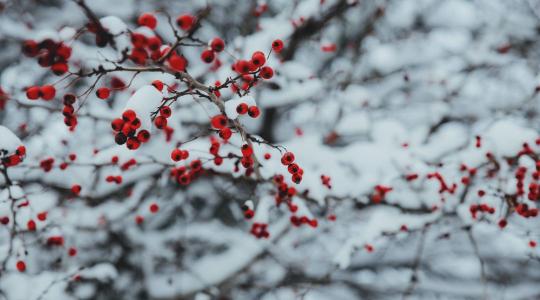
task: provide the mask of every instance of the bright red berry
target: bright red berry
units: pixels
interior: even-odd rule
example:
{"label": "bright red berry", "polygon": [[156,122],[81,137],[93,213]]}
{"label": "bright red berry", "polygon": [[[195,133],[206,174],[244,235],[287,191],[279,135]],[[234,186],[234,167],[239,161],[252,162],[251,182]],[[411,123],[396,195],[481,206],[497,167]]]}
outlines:
{"label": "bright red berry", "polygon": [[41,96],[43,99],[48,101],[53,99],[55,97],[56,91],[55,87],[51,85],[45,85],[40,88],[40,92]]}
{"label": "bright red berry", "polygon": [[151,29],[155,29],[157,25],[157,21],[156,17],[152,14],[148,13],[144,13],[140,15],[138,19],[138,24],[141,26],[145,26]]}
{"label": "bright red berry", "polygon": [[237,113],[242,115],[247,113],[248,111],[248,105],[245,103],[240,103],[237,107],[236,109]]}
{"label": "bright red berry", "polygon": [[109,98],[110,94],[110,89],[105,87],[101,87],[103,88],[99,88],[96,92],[97,97],[104,100],[105,99]]}
{"label": "bright red berry", "polygon": [[207,49],[202,52],[201,57],[202,61],[206,63],[210,63],[214,60],[215,56],[215,54],[213,50]]}
{"label": "bright red berry", "polygon": [[277,39],[272,42],[272,48],[275,52],[280,53],[282,51],[284,44],[282,40],[278,39]]}
{"label": "bright red berry", "polygon": [[190,30],[195,22],[195,17],[191,15],[186,14],[178,17],[176,21],[177,25],[183,30],[186,31]]}
{"label": "bright red berry", "polygon": [[32,86],[32,87],[27,88],[26,93],[26,97],[31,100],[37,100],[40,96],[40,88],[36,86]]}
{"label": "bright red berry", "polygon": [[18,262],[17,260],[16,267],[19,272],[24,272],[26,269],[26,265],[24,261],[19,260]]}
{"label": "bright red berry", "polygon": [[211,118],[211,126],[216,129],[222,129],[226,127],[228,123],[227,117],[224,115],[217,115]]}
{"label": "bright red berry", "polygon": [[159,207],[158,204],[154,203],[152,203],[149,208],[150,212],[152,213],[156,213],[159,211]]}
{"label": "bright red berry", "polygon": [[224,50],[225,44],[223,40],[221,38],[217,37],[213,39],[212,39],[210,43],[210,46],[212,50],[216,52],[220,52]]}
{"label": "bright red berry", "polygon": [[267,66],[265,66],[261,68],[260,72],[260,76],[264,79],[271,79],[273,77],[274,73],[272,68]]}
{"label": "bright red berry", "polygon": [[253,106],[249,107],[248,111],[248,115],[253,118],[257,118],[260,114],[260,111],[258,107],[256,106]]}
{"label": "bright red berry", "polygon": [[162,116],[159,116],[155,118],[154,122],[155,126],[159,129],[162,129],[166,127],[167,125],[167,120],[166,118]]}
{"label": "bright red berry", "polygon": [[281,163],[284,165],[288,165],[293,163],[295,159],[295,157],[293,153],[291,152],[287,152],[282,156],[281,161]]}

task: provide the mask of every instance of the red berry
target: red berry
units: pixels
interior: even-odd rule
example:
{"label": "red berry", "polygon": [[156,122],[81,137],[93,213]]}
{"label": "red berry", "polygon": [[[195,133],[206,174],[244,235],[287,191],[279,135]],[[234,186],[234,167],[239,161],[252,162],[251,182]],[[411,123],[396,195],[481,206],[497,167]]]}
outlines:
{"label": "red berry", "polygon": [[170,107],[168,106],[163,106],[160,110],[160,115],[166,118],[169,118],[171,116],[172,112]]}
{"label": "red berry", "polygon": [[56,89],[51,85],[45,85],[40,88],[40,92],[43,99],[49,101],[47,100],[52,100],[55,96],[56,92]]}
{"label": "red berry", "polygon": [[241,148],[241,151],[244,157],[248,157],[252,155],[253,153],[253,149],[248,144],[244,144]]}
{"label": "red berry", "polygon": [[152,83],[152,84],[158,91],[162,91],[162,90],[164,86],[163,82],[159,80],[154,80]]}
{"label": "red berry", "polygon": [[152,203],[149,208],[149,209],[151,213],[155,213],[158,212],[159,208],[158,204],[154,203]]}
{"label": "red berry", "polygon": [[143,130],[139,131],[136,138],[138,138],[136,139],[142,143],[144,143],[148,142],[151,136],[150,132],[146,130]]}
{"label": "red berry", "polygon": [[211,126],[216,129],[222,129],[226,127],[228,123],[227,117],[224,115],[217,115],[211,118]]}
{"label": "red berry", "polygon": [[267,66],[265,66],[261,68],[260,72],[260,76],[264,79],[271,79],[273,77],[274,73],[272,68]]}
{"label": "red berry", "polygon": [[282,156],[281,161],[281,163],[284,165],[288,165],[293,163],[295,159],[295,157],[293,153],[291,152],[287,152]]}
{"label": "red berry", "polygon": [[232,135],[232,130],[230,128],[226,127],[222,129],[221,129],[219,133],[219,136],[224,140],[228,140]]}
{"label": "red berry", "polygon": [[81,191],[81,186],[77,184],[73,184],[75,185],[72,185],[71,190],[74,195],[79,195]]}
{"label": "red berry", "polygon": [[221,38],[217,37],[213,39],[212,39],[210,43],[210,46],[212,50],[216,52],[220,52],[224,50],[225,44],[223,40]]}
{"label": "red berry", "polygon": [[187,64],[187,60],[182,56],[176,54],[172,54],[168,59],[169,64],[171,68],[177,71],[185,71]]}
{"label": "red berry", "polygon": [[209,49],[206,50],[201,53],[201,57],[202,61],[206,63],[210,63],[214,60],[215,56],[214,51]]}
{"label": "red berry", "polygon": [[77,252],[77,249],[74,247],[70,247],[68,250],[68,255],[72,257],[75,256],[76,256]]}
{"label": "red berry", "polygon": [[155,29],[157,25],[157,21],[156,17],[152,14],[148,13],[144,13],[140,15],[138,19],[138,24],[141,26],[145,26],[151,29]]}
{"label": "red berry", "polygon": [[37,217],[39,221],[45,221],[47,218],[48,213],[46,212],[41,212],[37,214]]}
{"label": "red berry", "polygon": [[186,31],[190,30],[195,22],[195,17],[191,15],[186,14],[178,17],[176,21],[177,25],[183,30]]}
{"label": "red berry", "polygon": [[138,139],[131,137],[129,139],[128,137],[126,144],[127,148],[131,150],[135,150],[139,148],[141,144]]}
{"label": "red berry", "polygon": [[248,115],[253,118],[257,118],[260,114],[260,111],[258,107],[256,106],[253,106],[249,107],[248,111]]}
{"label": "red berry", "polygon": [[51,66],[51,69],[55,75],[59,76],[65,74],[68,70],[68,66],[66,63],[58,62],[60,63],[56,63]]}
{"label": "red berry", "polygon": [[126,122],[131,122],[135,120],[136,116],[136,115],[135,111],[129,109],[125,111],[124,112],[122,115],[122,119]]}
{"label": "red berry", "polygon": [[282,40],[278,39],[277,39],[272,42],[272,48],[275,52],[280,53],[282,50],[284,45]]}
{"label": "red berry", "polygon": [[36,224],[34,220],[29,220],[27,223],[27,229],[30,231],[35,231],[36,229]]}
{"label": "red berry", "polygon": [[250,64],[248,61],[244,60],[239,60],[235,65],[235,71],[241,74],[246,74],[250,72]]}
{"label": "red berry", "polygon": [[26,269],[26,265],[24,261],[20,261],[20,260],[16,262],[16,267],[19,272],[24,272]]}
{"label": "red berry", "polygon": [[111,123],[111,126],[114,131],[118,131],[122,130],[123,127],[125,123],[123,119],[117,118],[118,119],[114,119]]}
{"label": "red berry", "polygon": [[110,92],[109,88],[103,87],[101,88],[99,88],[96,92],[97,97],[101,99],[106,99],[110,96]]}
{"label": "red berry", "polygon": [[154,122],[155,126],[159,129],[162,129],[166,127],[167,125],[167,120],[166,118],[162,116],[159,116],[155,118]]}
{"label": "red berry", "polygon": [[263,52],[259,51],[257,51],[252,55],[252,59],[251,60],[254,65],[258,67],[260,67],[264,65],[266,61],[266,58]]}
{"label": "red berry", "polygon": [[247,113],[248,111],[248,105],[245,103],[240,103],[237,107],[236,109],[237,113],[242,115]]}
{"label": "red berry", "polygon": [[183,158],[182,155],[182,150],[178,149],[174,149],[171,153],[171,159],[174,161],[179,161]]}
{"label": "red berry", "polygon": [[32,86],[32,87],[27,88],[26,93],[26,97],[31,100],[35,100],[39,98],[40,96],[40,88],[36,86]]}

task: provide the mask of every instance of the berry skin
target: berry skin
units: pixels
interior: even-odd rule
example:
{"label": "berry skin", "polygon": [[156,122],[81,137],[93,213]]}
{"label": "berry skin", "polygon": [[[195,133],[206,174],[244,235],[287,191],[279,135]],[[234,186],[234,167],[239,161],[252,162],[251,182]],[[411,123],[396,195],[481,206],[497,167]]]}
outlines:
{"label": "berry skin", "polygon": [[45,85],[40,88],[40,92],[43,99],[48,101],[53,99],[55,97],[56,93],[56,89],[51,85]]}
{"label": "berry skin", "polygon": [[17,261],[16,266],[17,270],[20,272],[25,272],[26,268],[26,265],[24,261],[19,261],[21,260]]}
{"label": "berry skin", "polygon": [[253,118],[257,118],[260,114],[260,111],[258,107],[256,106],[253,106],[249,107],[248,111],[248,115]]}
{"label": "berry skin", "polygon": [[160,115],[166,118],[169,118],[172,114],[171,108],[168,106],[163,106],[160,110]]}
{"label": "berry skin", "polygon": [[182,56],[176,54],[172,54],[168,59],[169,64],[171,68],[177,71],[185,71],[186,69],[187,64],[187,60]]}
{"label": "berry skin", "polygon": [[117,118],[118,119],[114,119],[111,123],[111,126],[114,131],[118,131],[122,130],[123,127],[125,123],[123,119]]}
{"label": "berry skin", "polygon": [[295,159],[295,157],[293,153],[291,152],[287,152],[282,156],[281,161],[281,163],[284,165],[289,165],[293,163]]}
{"label": "berry skin", "polygon": [[213,62],[212,61],[216,58],[215,57],[214,51],[208,49],[204,51],[203,51],[201,55],[201,57],[202,61],[208,64]]}
{"label": "berry skin", "polygon": [[238,114],[243,115],[247,113],[248,111],[248,105],[245,103],[241,103],[237,106],[236,110]]}
{"label": "berry skin", "polygon": [[141,26],[145,26],[153,30],[154,29],[155,29],[157,25],[157,21],[156,17],[152,14],[148,13],[144,13],[140,15],[138,19],[138,24]]}
{"label": "berry skin", "polygon": [[191,29],[195,22],[195,17],[191,15],[186,14],[178,17],[176,21],[177,24],[182,30],[187,31]]}
{"label": "berry skin", "polygon": [[27,229],[30,231],[35,231],[36,229],[36,224],[34,220],[29,220],[27,223]]}
{"label": "berry skin", "polygon": [[103,88],[99,88],[96,92],[96,96],[101,99],[105,100],[105,99],[109,98],[110,94],[110,89],[105,87],[101,87]]}
{"label": "berry skin", "polygon": [[77,184],[74,184],[71,188],[72,193],[75,195],[79,195],[81,191],[81,186]]}
{"label": "berry skin", "polygon": [[271,154],[269,153],[265,153],[264,155],[264,159],[267,160],[269,160],[271,158]]}
{"label": "berry skin", "polygon": [[51,69],[55,75],[59,76],[65,74],[68,70],[68,65],[65,63],[56,63],[51,66]]}
{"label": "berry skin", "polygon": [[280,53],[282,51],[284,44],[282,40],[278,39],[277,39],[272,42],[272,48],[275,52]]}
{"label": "berry skin", "polygon": [[164,86],[163,82],[159,80],[154,80],[152,83],[152,84],[158,91],[162,91],[162,90]]}
{"label": "berry skin", "polygon": [[150,212],[152,213],[156,213],[159,211],[159,207],[158,204],[154,203],[152,203],[149,208]]}
{"label": "berry skin", "polygon": [[76,96],[74,94],[68,93],[70,94],[65,94],[63,97],[63,101],[64,105],[73,105],[76,101]]}
{"label": "berry skin", "polygon": [[122,145],[126,143],[127,139],[127,136],[121,132],[120,132],[115,135],[115,141],[118,145]]}
{"label": "berry skin", "polygon": [[232,135],[232,130],[229,128],[227,127],[220,130],[219,135],[223,140],[229,140]]}
{"label": "berry skin", "polygon": [[256,66],[259,67],[263,66],[266,62],[266,59],[264,53],[260,51],[256,51],[252,56],[251,62]]}
{"label": "berry skin", "polygon": [[146,130],[143,130],[139,131],[136,137],[138,141],[142,142],[140,143],[144,143],[148,142],[151,136],[150,132],[149,132]]}
{"label": "berry skin", "polygon": [[159,116],[155,118],[154,122],[155,126],[159,129],[162,129],[166,127],[167,125],[167,120],[166,118],[162,116]]}
{"label": "berry skin", "polygon": [[253,153],[253,149],[248,144],[244,144],[241,148],[241,151],[244,157],[250,157]]}
{"label": "berry skin", "polygon": [[239,60],[235,65],[235,69],[238,73],[242,74],[246,74],[249,73],[250,69],[250,64],[248,61],[244,60]]}
{"label": "berry skin", "polygon": [[26,93],[26,97],[31,100],[37,100],[40,96],[40,88],[36,86],[32,86],[32,87],[27,88]]}
{"label": "berry skin", "polygon": [[68,255],[71,257],[73,257],[77,255],[77,249],[74,247],[70,247],[68,250]]}
{"label": "berry skin", "polygon": [[171,153],[171,159],[176,162],[181,160],[182,158],[182,150],[178,149],[174,149]]}
{"label": "berry skin", "polygon": [[265,66],[261,68],[260,72],[260,76],[264,79],[271,79],[273,77],[274,73],[273,69],[271,67]]}
{"label": "berry skin", "polygon": [[46,212],[41,212],[37,214],[37,218],[38,220],[43,222],[44,221],[48,218],[47,217],[48,213]]}
{"label": "berry skin", "polygon": [[216,52],[220,52],[224,50],[225,44],[223,40],[221,38],[217,37],[213,39],[212,39],[210,43],[210,46],[212,50]]}
{"label": "berry skin", "polygon": [[129,109],[125,111],[124,112],[122,115],[122,119],[126,122],[131,122],[135,120],[136,116],[136,115],[135,111]]}
{"label": "berry skin", "polygon": [[128,137],[126,144],[127,148],[131,150],[135,150],[139,148],[141,144],[136,138],[134,138],[130,137],[129,139]]}
{"label": "berry skin", "polygon": [[214,128],[219,130],[224,128],[227,126],[228,122],[227,117],[224,115],[217,115],[211,118],[211,126]]}

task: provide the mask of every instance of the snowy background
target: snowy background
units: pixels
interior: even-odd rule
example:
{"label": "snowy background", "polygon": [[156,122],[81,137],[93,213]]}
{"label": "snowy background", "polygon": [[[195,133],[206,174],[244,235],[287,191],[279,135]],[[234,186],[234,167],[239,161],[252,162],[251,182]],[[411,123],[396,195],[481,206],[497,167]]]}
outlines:
{"label": "snowy background", "polygon": [[[0,299],[18,300],[111,299],[310,299],[535,299],[540,297],[540,263],[537,201],[540,197],[540,109],[540,1],[530,0],[229,0],[149,1],[135,0],[0,0],[0,173]],[[134,151],[116,144],[111,122],[127,109],[133,109],[152,138]],[[159,39],[187,61],[185,72],[175,70],[170,59],[147,59],[143,65],[134,59],[134,36]],[[46,57],[24,55],[21,46],[45,41],[71,49],[65,73],[57,75],[42,64]],[[248,87],[231,67],[238,59],[250,59],[255,51],[262,51],[275,76]],[[225,48],[210,65],[201,61],[201,54],[215,37],[225,40]],[[295,183],[280,158],[288,150],[303,171],[301,183]],[[225,113],[233,136],[226,141],[211,124],[212,116]],[[56,92],[52,99],[29,100],[29,87],[54,86]],[[156,129],[154,112],[165,103],[173,110],[164,130]],[[77,126],[65,126],[64,94],[77,95],[72,115]],[[196,26],[190,30],[178,29],[175,19],[182,14],[197,16]],[[138,24],[140,15],[147,12],[158,18],[155,30]],[[261,109],[257,118],[235,112],[241,102]],[[229,85],[215,93],[210,89],[234,78],[242,91],[234,92]],[[190,156],[177,162],[170,158],[175,148],[188,151]],[[267,224],[269,236],[258,238],[252,228]],[[189,184],[179,183],[182,166],[189,172]],[[95,91],[104,87],[110,90],[110,96],[100,100]],[[269,51],[277,38],[284,42],[283,51]],[[253,155],[242,154],[241,147],[247,143],[253,147]],[[281,194],[273,176],[284,175]],[[157,79],[166,86],[162,89],[151,85]],[[255,163],[246,169],[242,163],[250,158]],[[245,217],[246,209],[255,213],[253,218]],[[218,144],[218,156],[210,147]],[[200,171],[192,161],[201,162]]]}

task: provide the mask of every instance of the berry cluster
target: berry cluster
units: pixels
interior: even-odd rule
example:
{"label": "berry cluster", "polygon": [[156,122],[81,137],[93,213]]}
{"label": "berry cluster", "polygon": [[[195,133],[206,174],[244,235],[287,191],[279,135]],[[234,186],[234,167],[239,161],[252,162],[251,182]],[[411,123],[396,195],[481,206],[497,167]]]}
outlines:
{"label": "berry cluster", "polygon": [[3,151],[5,150],[0,151],[0,154],[2,154],[2,159],[1,157],[2,165],[5,167],[12,167],[17,165],[21,162],[22,162],[26,154],[26,150],[25,146],[20,145],[16,150],[14,154],[9,155],[5,155],[8,153],[3,153],[7,151]]}
{"label": "berry cluster", "polygon": [[115,142],[119,145],[126,144],[126,147],[131,150],[135,150],[139,148],[141,144],[149,141],[151,135],[146,129],[138,130],[141,126],[141,122],[137,115],[135,111],[129,109],[124,111],[121,118],[114,119],[111,123],[112,128],[115,132]]}
{"label": "berry cluster", "polygon": [[393,188],[391,187],[380,185],[376,185],[374,189],[375,190],[371,197],[372,202],[375,203],[379,203],[383,201],[387,193],[393,190]]}
{"label": "berry cluster", "polygon": [[28,87],[26,90],[26,95],[28,99],[32,100],[36,100],[40,98],[47,101],[53,100],[56,94],[56,90],[54,86],[50,85],[46,85],[44,86],[40,86],[42,87],[36,86]]}
{"label": "berry cluster", "polygon": [[325,175],[321,175],[320,178],[321,176],[321,181],[323,185],[327,187],[329,189],[333,188],[332,187],[331,182],[330,184],[331,179],[330,177]]}
{"label": "berry cluster", "polygon": [[73,104],[76,102],[77,98],[74,94],[69,93],[64,95],[63,100],[64,107],[62,112],[64,116],[64,121],[65,125],[69,127],[72,131],[75,128],[78,123],[77,118],[75,114],[75,110]]}
{"label": "berry cluster", "polygon": [[176,167],[171,169],[170,175],[176,182],[182,186],[186,186],[190,184],[195,178],[203,172],[202,163],[201,161],[197,159],[190,162],[189,166],[182,166]]}
{"label": "berry cluster", "polygon": [[253,235],[257,238],[269,238],[270,235],[268,231],[268,224],[264,223],[253,222],[250,232]]}
{"label": "berry cluster", "polygon": [[477,217],[477,213],[479,212],[493,214],[495,211],[496,210],[492,207],[486,204],[472,204],[469,209],[472,216],[475,220]]}
{"label": "berry cluster", "polygon": [[23,43],[22,52],[29,57],[38,57],[38,62],[41,67],[50,68],[53,73],[59,76],[65,74],[68,70],[68,61],[71,55],[72,49],[68,46],[61,42],[56,42],[51,39],[46,39],[40,42],[37,42],[33,40],[27,40]]}
{"label": "berry cluster", "polygon": [[286,166],[288,171],[291,175],[291,179],[294,183],[298,184],[302,181],[302,177],[304,172],[302,168],[300,168],[298,164],[294,163],[295,159],[295,155],[291,152],[287,152],[285,153],[284,153],[281,159],[281,163]]}
{"label": "berry cluster", "polygon": [[248,106],[248,104],[246,103],[240,103],[236,108],[237,113],[240,115],[245,115],[246,113],[252,118],[256,118],[260,115],[260,111],[258,107],[256,105]]}

